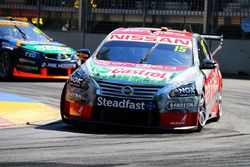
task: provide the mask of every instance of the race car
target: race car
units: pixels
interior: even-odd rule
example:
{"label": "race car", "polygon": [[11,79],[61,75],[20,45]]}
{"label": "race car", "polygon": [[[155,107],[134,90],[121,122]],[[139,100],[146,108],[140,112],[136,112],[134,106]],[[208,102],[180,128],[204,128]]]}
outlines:
{"label": "race car", "polygon": [[12,76],[19,77],[37,78],[58,79],[68,79],[74,70],[82,64],[82,62],[77,56],[77,52],[73,49],[62,44],[54,41],[50,38],[37,27],[27,22],[20,21],[13,19],[2,18],[0,21],[0,80],[7,79],[11,78]]}
{"label": "race car", "polygon": [[[185,31],[172,30],[164,27],[162,28],[119,28],[110,33],[90,57],[88,50],[81,50],[81,54],[89,55],[87,61],[76,70],[66,82],[62,92],[61,101],[61,116],[63,121],[71,124],[79,121],[83,121],[93,123],[110,124],[140,127],[145,127],[178,130],[192,130],[201,131],[208,120],[218,121],[222,113],[222,96],[221,92],[222,84],[222,77],[218,63],[214,60],[214,56],[217,51],[222,48],[223,42],[223,36],[203,36],[198,34]],[[205,38],[221,40],[220,44],[215,51],[211,54]]]}

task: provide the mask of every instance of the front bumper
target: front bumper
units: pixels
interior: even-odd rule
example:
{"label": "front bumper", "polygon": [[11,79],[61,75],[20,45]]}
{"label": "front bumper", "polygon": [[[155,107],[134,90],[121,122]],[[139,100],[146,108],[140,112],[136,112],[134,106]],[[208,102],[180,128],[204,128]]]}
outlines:
{"label": "front bumper", "polygon": [[80,65],[78,61],[67,61],[51,60],[45,59],[47,60],[40,60],[23,58],[19,58],[19,59],[14,67],[13,72],[13,76],[18,77],[34,78],[51,79],[68,79],[75,69],[79,67],[79,65]]}
{"label": "front bumper", "polygon": [[[113,112],[98,109],[94,106],[86,104],[80,103],[82,104],[72,101],[65,101],[64,106],[64,113],[63,115],[64,119],[75,121],[80,121],[94,123],[112,125],[126,126],[133,127],[154,128],[159,129],[182,130],[196,130],[198,123],[198,112],[187,112],[189,113],[181,112],[170,112],[160,113],[156,111],[153,113],[140,113],[140,111],[136,113],[130,113],[130,115],[125,113],[121,109]],[[141,118],[145,118],[143,122]],[[115,115],[111,115],[111,113]]]}
{"label": "front bumper", "polygon": [[26,72],[19,70],[16,68],[14,68],[13,72],[13,76],[17,77],[34,78],[51,79],[64,79],[62,80],[68,79],[70,75],[71,75],[74,70],[75,69],[68,68],[70,69],[65,69],[67,70],[67,74],[63,76],[59,75],[48,75],[48,69],[46,68],[42,68],[40,69],[40,73],[38,74],[30,72]]}

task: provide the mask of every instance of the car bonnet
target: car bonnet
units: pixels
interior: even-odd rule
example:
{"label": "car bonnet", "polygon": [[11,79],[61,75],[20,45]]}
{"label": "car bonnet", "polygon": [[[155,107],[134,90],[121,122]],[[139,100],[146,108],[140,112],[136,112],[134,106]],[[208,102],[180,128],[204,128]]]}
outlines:
{"label": "car bonnet", "polygon": [[21,39],[10,39],[12,40],[8,40],[10,44],[16,45],[16,46],[30,50],[40,52],[51,54],[63,53],[64,54],[72,54],[77,52],[73,49],[65,45],[58,42],[46,41],[29,41]]}
{"label": "car bonnet", "polygon": [[128,82],[148,84],[165,84],[171,82],[174,78],[178,76],[191,67],[187,66],[163,66],[159,65],[141,64],[130,63],[120,62],[108,61],[98,60],[94,58],[90,58],[86,63],[86,64],[89,74],[98,79],[107,79],[119,81],[124,82]]}

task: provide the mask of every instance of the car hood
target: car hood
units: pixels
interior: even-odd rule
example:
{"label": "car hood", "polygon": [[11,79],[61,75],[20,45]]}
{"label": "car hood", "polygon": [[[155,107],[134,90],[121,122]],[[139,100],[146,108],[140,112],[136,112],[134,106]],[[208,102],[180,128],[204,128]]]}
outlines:
{"label": "car hood", "polygon": [[194,76],[194,71],[193,67],[187,66],[165,66],[157,65],[141,64],[129,63],[117,62],[97,60],[91,57],[85,64],[89,74],[95,78],[100,79],[107,79],[125,82],[130,82],[142,84],[163,84],[175,82],[189,82],[186,80],[193,80]]}
{"label": "car hood", "polygon": [[10,44],[11,43],[18,46],[29,50],[46,53],[51,54],[55,54],[59,53],[66,54],[72,54],[77,52],[73,49],[65,45],[58,42],[48,41],[34,41],[22,40],[12,39],[14,40],[10,40]]}

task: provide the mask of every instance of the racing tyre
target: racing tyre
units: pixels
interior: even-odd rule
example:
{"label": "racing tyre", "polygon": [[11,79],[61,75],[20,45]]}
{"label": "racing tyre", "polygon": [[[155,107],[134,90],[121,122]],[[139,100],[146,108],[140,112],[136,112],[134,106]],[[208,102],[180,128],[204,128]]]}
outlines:
{"label": "racing tyre", "polygon": [[206,120],[207,115],[206,117],[206,111],[205,98],[203,93],[200,97],[198,111],[198,122],[197,131],[200,132],[203,128],[205,126],[207,118]]}
{"label": "racing tyre", "polygon": [[61,95],[60,108],[60,112],[62,121],[67,124],[73,124],[69,121],[71,120],[66,119],[66,117],[64,111],[65,96],[66,94],[66,82],[63,88],[62,94]]}
{"label": "racing tyre", "polygon": [[13,63],[11,59],[10,53],[7,51],[2,51],[0,54],[0,78],[3,79],[10,79],[12,77],[13,69]]}
{"label": "racing tyre", "polygon": [[218,103],[218,109],[216,117],[211,120],[214,122],[218,122],[220,119],[221,118],[223,109],[222,108],[222,96],[221,92],[219,92],[219,96],[218,101],[219,105]]}

